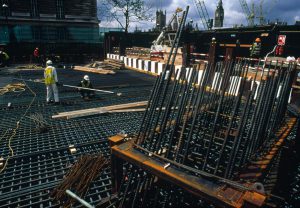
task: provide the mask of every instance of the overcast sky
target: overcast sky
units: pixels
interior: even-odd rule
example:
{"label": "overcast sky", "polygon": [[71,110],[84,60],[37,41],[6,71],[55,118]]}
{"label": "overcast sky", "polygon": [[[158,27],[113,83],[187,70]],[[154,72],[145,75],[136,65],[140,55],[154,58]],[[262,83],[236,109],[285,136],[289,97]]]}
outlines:
{"label": "overcast sky", "polygon": [[[295,24],[295,20],[300,20],[300,0],[246,0],[250,8],[252,1],[258,7],[261,1],[263,1],[263,10],[265,13],[264,17],[268,20],[274,21],[277,19],[288,22],[288,24]],[[198,24],[201,29],[202,25],[193,0],[145,0],[145,3],[153,8],[153,11],[160,9],[167,11],[167,19],[173,14],[177,7],[185,8],[188,4],[190,6],[190,10],[189,14],[188,19],[193,19],[194,23],[198,23]],[[225,12],[224,25],[226,27],[231,27],[236,24],[239,25],[243,24],[245,25],[247,24],[245,16],[240,5],[239,0],[223,0],[224,14]],[[209,14],[210,18],[213,18],[216,7],[219,0],[204,0]],[[144,30],[149,29],[154,27],[155,23],[154,21],[149,23],[150,22],[135,23],[131,27],[132,31],[137,23],[137,28]],[[107,27],[118,27],[118,23],[115,21],[108,21],[104,19],[106,18],[101,18],[102,14],[98,14],[101,20],[100,26]],[[99,5],[104,0],[98,0]],[[102,9],[100,12],[104,12]]]}

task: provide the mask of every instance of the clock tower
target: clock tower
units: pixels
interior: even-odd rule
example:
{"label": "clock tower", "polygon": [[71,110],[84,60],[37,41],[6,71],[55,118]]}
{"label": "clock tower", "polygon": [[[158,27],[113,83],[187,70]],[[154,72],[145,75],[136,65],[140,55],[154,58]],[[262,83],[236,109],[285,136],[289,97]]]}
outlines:
{"label": "clock tower", "polygon": [[219,0],[216,11],[215,12],[215,19],[214,23],[215,21],[214,27],[223,27],[224,15],[224,11],[222,3],[222,0]]}

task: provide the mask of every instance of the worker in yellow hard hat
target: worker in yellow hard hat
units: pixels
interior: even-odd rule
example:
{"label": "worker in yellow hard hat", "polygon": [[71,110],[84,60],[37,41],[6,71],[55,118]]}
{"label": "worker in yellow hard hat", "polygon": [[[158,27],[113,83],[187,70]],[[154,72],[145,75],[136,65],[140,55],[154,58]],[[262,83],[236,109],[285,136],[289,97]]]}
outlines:
{"label": "worker in yellow hard hat", "polygon": [[58,80],[56,70],[51,60],[48,60],[46,63],[46,67],[44,73],[45,83],[47,91],[47,95],[46,100],[48,104],[53,102],[52,99],[52,97],[54,97],[55,105],[58,105],[59,103],[58,88],[57,90]]}

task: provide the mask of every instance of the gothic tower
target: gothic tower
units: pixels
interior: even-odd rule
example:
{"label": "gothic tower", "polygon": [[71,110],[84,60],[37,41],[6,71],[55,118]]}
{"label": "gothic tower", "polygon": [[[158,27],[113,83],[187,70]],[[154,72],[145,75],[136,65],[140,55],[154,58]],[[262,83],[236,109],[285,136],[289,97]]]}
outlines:
{"label": "gothic tower", "polygon": [[219,0],[216,11],[215,12],[215,19],[214,23],[215,21],[214,27],[223,27],[224,15],[224,11],[222,3],[222,0]]}
{"label": "gothic tower", "polygon": [[156,13],[156,29],[157,31],[161,31],[166,25],[166,10],[165,13],[161,10],[157,10]]}

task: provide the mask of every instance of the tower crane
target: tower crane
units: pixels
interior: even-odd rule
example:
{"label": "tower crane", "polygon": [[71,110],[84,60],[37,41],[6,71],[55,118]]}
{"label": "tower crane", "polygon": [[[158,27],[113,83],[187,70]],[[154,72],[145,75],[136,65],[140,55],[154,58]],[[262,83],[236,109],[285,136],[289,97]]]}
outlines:
{"label": "tower crane", "polygon": [[[265,16],[268,12],[267,12],[263,10],[263,5],[265,2],[265,0],[260,0],[259,4],[256,8],[255,6],[253,2],[252,1],[251,10],[249,7],[246,1],[247,0],[239,0],[241,6],[243,11],[246,16],[247,21],[249,26],[253,26],[255,23],[255,19],[258,19],[260,25],[264,25],[266,22]],[[269,11],[270,11],[273,6],[279,1],[277,0],[272,0],[271,3],[268,4]]]}
{"label": "tower crane", "polygon": [[262,0],[260,1],[259,10],[259,16],[258,17],[260,25],[264,25],[266,22],[264,15],[263,8],[264,0]]}
{"label": "tower crane", "polygon": [[241,6],[243,11],[246,16],[247,21],[249,26],[254,26],[255,15],[254,12],[254,4],[252,4],[252,10],[249,9],[251,8],[249,8],[247,3],[246,0],[239,0]]}
{"label": "tower crane", "polygon": [[195,6],[196,4],[197,11],[203,24],[204,28],[204,29],[209,30],[211,30],[213,25],[213,20],[209,18],[209,17],[205,3],[203,0],[194,0]]}

